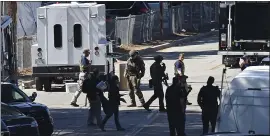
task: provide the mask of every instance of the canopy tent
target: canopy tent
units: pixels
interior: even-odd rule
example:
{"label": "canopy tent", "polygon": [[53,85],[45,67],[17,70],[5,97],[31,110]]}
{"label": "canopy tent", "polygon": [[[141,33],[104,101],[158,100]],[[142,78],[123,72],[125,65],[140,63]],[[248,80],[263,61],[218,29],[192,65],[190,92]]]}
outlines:
{"label": "canopy tent", "polygon": [[228,89],[222,92],[222,96],[217,124],[216,132],[223,132],[234,131],[243,133],[247,133],[250,131],[254,131],[258,134],[269,134],[269,66],[255,66],[253,67],[249,67],[239,74],[233,79],[229,85]]}

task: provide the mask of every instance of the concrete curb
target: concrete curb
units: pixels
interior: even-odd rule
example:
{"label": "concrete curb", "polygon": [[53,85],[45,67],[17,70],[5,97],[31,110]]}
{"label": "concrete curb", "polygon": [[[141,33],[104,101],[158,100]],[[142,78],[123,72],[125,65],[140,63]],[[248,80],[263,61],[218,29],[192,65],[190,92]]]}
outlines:
{"label": "concrete curb", "polygon": [[[176,46],[193,41],[203,38],[217,34],[218,34],[218,31],[211,31],[209,32],[203,33],[193,36],[187,37],[177,40],[174,41],[170,43],[166,43],[159,45],[147,48],[139,51],[140,55],[144,55],[150,52],[153,52],[164,49],[174,46]],[[126,54],[124,55],[118,59],[121,61],[126,60],[127,60],[129,56],[130,55]]]}

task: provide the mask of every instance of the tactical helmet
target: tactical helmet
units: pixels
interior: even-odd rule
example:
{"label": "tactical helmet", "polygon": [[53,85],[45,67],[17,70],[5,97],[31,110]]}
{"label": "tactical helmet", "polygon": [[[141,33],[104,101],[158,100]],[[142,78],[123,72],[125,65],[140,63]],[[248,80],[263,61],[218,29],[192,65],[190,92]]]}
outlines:
{"label": "tactical helmet", "polygon": [[158,55],[154,57],[154,59],[157,63],[157,61],[162,61],[163,59],[164,58],[160,55]]}
{"label": "tactical helmet", "polygon": [[139,52],[135,50],[131,50],[129,53],[129,56],[132,56],[139,53]]}

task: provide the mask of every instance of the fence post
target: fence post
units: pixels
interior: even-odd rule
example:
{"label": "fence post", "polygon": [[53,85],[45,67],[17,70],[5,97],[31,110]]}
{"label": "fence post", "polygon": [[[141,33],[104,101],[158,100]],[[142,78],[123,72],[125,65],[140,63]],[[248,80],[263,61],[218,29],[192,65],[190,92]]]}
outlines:
{"label": "fence post", "polygon": [[131,19],[131,15],[129,15],[128,18],[128,35],[127,36],[128,40],[127,38],[128,44],[129,47],[130,43],[130,25]]}
{"label": "fence post", "polygon": [[[116,16],[114,24],[115,24],[114,30],[115,32],[114,31],[114,36],[115,40],[114,38],[115,41],[117,36],[118,38],[117,29],[117,21],[118,17]],[[120,37],[119,36],[119,38],[120,38]],[[122,40],[122,39],[121,38],[121,40]],[[121,46],[121,45],[120,44],[120,46]]]}

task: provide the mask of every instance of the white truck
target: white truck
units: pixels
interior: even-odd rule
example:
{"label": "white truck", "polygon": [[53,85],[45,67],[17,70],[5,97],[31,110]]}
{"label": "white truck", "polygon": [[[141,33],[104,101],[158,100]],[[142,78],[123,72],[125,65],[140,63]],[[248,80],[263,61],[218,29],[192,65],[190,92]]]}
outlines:
{"label": "white truck", "polygon": [[91,69],[96,68],[105,75],[109,75],[114,74],[114,58],[112,57],[113,53],[112,42],[107,40],[106,33],[106,12],[104,4],[90,3],[82,3],[70,2],[72,3],[58,4],[54,4],[38,8],[37,11],[37,36],[38,44],[33,45],[31,49],[33,77],[35,77],[36,87],[37,91],[41,90],[50,91],[52,84],[62,84],[68,82],[77,82],[80,70],[79,65],[80,59],[84,49],[90,49],[91,53],[89,58],[92,63]]}

